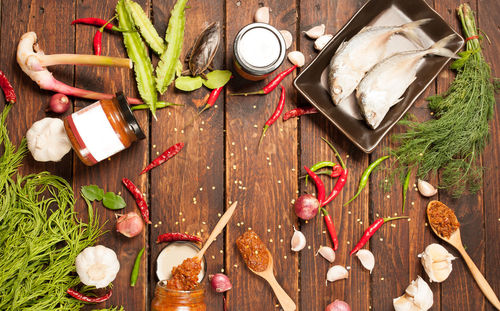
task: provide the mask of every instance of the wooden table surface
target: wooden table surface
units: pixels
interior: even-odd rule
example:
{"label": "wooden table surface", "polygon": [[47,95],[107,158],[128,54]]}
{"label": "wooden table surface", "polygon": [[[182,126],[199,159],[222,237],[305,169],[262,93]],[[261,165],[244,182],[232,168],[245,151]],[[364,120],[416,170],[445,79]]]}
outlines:
{"label": "wooden table surface", "polygon": [[[237,200],[240,204],[223,234],[207,252],[208,274],[224,271],[232,280],[233,289],[227,293],[228,311],[280,310],[268,285],[246,268],[235,247],[235,239],[251,226],[262,238],[274,256],[277,280],[292,297],[300,310],[323,310],[328,303],[336,299],[346,300],[354,310],[392,310],[392,299],[401,295],[410,282],[419,275],[428,280],[417,256],[430,243],[438,242],[425,222],[425,207],[429,200],[420,196],[412,186],[409,192],[407,214],[412,221],[398,221],[379,230],[368,245],[377,260],[372,275],[362,268],[357,258],[348,256],[349,251],[369,224],[379,216],[401,214],[402,186],[397,184],[388,194],[382,191],[380,183],[389,176],[383,171],[377,171],[371,177],[368,188],[347,208],[340,207],[356,190],[360,176],[369,163],[383,155],[391,140],[387,136],[370,156],[361,152],[321,115],[314,115],[277,123],[269,129],[259,153],[255,150],[262,126],[277,104],[279,92],[253,97],[229,97],[230,91],[261,88],[265,82],[251,83],[235,77],[214,107],[195,120],[192,126],[184,128],[197,110],[194,100],[203,98],[209,91],[203,89],[190,93],[178,93],[171,88],[162,98],[186,106],[160,110],[156,122],[145,112],[135,112],[148,138],[95,167],[86,167],[72,153],[58,163],[37,163],[28,155],[21,170],[25,173],[46,170],[70,180],[77,193],[81,185],[97,184],[109,191],[121,192],[128,204],[125,211],[137,211],[135,203],[119,181],[126,176],[147,193],[153,224],[138,237],[129,240],[114,231],[114,213],[97,204],[98,212],[110,231],[99,240],[117,252],[122,267],[114,283],[114,294],[108,302],[98,306],[122,305],[128,310],[148,310],[156,283],[156,257],[164,245],[154,243],[158,234],[173,231],[200,234],[205,240],[228,204]],[[88,26],[69,26],[72,19],[84,17],[110,18],[113,14],[116,1],[2,0],[1,5],[1,68],[12,81],[20,100],[9,115],[9,125],[14,141],[18,142],[33,122],[47,116],[45,109],[51,93],[42,90],[21,71],[15,60],[16,45],[21,35],[29,30],[37,32],[42,50],[48,53],[92,53],[92,38],[96,29]],[[239,29],[252,21],[254,11],[263,4],[271,8],[271,24],[279,29],[288,29],[294,36],[292,48],[304,52],[307,63],[316,56],[312,42],[301,32],[323,22],[328,33],[335,34],[365,1],[361,0],[226,0],[192,0],[186,12],[187,19],[183,57],[201,30],[210,22],[219,21],[224,24],[223,41],[215,59],[215,67],[232,69],[232,42]],[[490,122],[492,139],[483,154],[484,182],[480,192],[454,200],[442,191],[437,197],[454,209],[462,225],[461,233],[468,252],[489,281],[496,293],[500,294],[500,245],[498,241],[500,220],[500,143],[500,115],[497,108],[495,119]],[[348,161],[350,175],[345,189],[329,208],[338,229],[340,244],[334,263],[350,267],[349,278],[325,285],[328,262],[314,255],[320,245],[332,245],[320,216],[308,222],[298,221],[291,204],[300,192],[315,192],[311,184],[307,188],[298,178],[303,172],[302,166],[335,157],[319,137],[330,139]],[[434,310],[493,310],[492,305],[484,298],[461,258],[453,261],[453,272],[443,284],[430,284],[434,294]],[[132,96],[137,96],[133,73],[123,69],[57,66],[51,69],[57,79],[78,87],[107,92],[122,90]],[[479,28],[490,36],[492,44],[484,44],[486,58],[492,65],[494,74],[500,75],[500,3],[496,0],[477,0],[470,3],[477,13]],[[163,36],[174,1],[138,0],[151,17],[158,32]],[[446,69],[410,110],[422,120],[431,118],[424,97],[446,90],[454,75]],[[141,169],[166,148],[181,141],[187,144],[178,156],[148,174],[137,176]],[[447,22],[460,32],[455,13],[459,0],[427,0]],[[121,35],[105,33],[103,40],[103,55],[125,56]],[[135,256],[144,245],[147,251],[135,289],[129,286],[129,277]],[[293,88],[291,75],[282,82],[287,91],[286,111],[306,103]],[[294,225],[307,236],[307,247],[297,254],[289,249]],[[206,282],[208,311],[223,309],[221,295],[213,293]],[[75,99],[74,110],[92,102]],[[77,210],[85,211],[83,201],[79,200]],[[453,255],[459,256],[455,249],[445,246]],[[278,72],[291,65],[286,60]],[[390,134],[402,132],[397,125]],[[327,181],[327,188],[331,189],[333,182]]]}

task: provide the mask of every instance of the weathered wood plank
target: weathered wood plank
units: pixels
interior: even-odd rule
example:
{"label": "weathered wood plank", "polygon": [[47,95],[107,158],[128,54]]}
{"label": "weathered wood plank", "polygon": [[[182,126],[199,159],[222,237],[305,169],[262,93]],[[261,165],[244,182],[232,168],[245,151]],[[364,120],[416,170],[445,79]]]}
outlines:
{"label": "weathered wood plank", "polygon": [[[205,240],[219,219],[218,215],[222,214],[224,210],[224,96],[221,96],[214,107],[204,112],[199,118],[194,118],[199,110],[192,100],[202,98],[210,92],[205,88],[189,93],[174,91],[173,84],[163,98],[168,101],[183,104],[185,106],[158,111],[158,121],[152,121],[151,160],[174,143],[185,142],[185,147],[176,157],[151,172],[151,195],[153,223],[158,225],[152,227],[150,242],[151,250],[151,261],[149,277],[149,287],[152,296],[157,280],[156,273],[156,257],[164,246],[155,244],[157,235],[168,232],[186,232],[200,235]],[[184,59],[199,33],[210,23],[218,20],[221,24],[221,34],[224,35],[224,2],[202,1],[190,1],[186,10],[186,24],[183,50],[181,59]],[[221,235],[205,254],[208,263],[207,276],[221,271],[224,267],[224,255],[220,252],[224,247],[224,239]],[[164,36],[174,1],[153,1],[153,17],[155,26],[161,36]],[[222,310],[222,297],[211,289],[206,279],[206,301],[208,310]],[[225,47],[222,40],[214,62],[214,68],[221,69],[224,65]]]}
{"label": "weathered wood plank", "polygon": [[[227,97],[226,114],[226,186],[227,202],[238,201],[240,205],[233,216],[234,220],[227,228],[226,241],[226,271],[232,280],[234,287],[228,294],[229,310],[268,310],[279,309],[279,305],[269,286],[264,280],[253,274],[246,267],[234,245],[236,238],[249,227],[253,228],[266,244],[273,256],[276,278],[293,300],[298,304],[298,255],[291,252],[289,243],[293,232],[292,226],[296,221],[290,202],[296,196],[297,186],[297,130],[294,122],[282,122],[281,118],[269,129],[259,149],[257,145],[264,123],[276,108],[281,91],[278,89],[265,96]],[[261,3],[254,1],[226,1],[226,27],[227,66],[232,69],[232,45],[237,32],[245,25],[252,22],[255,10],[262,4],[271,7],[271,24],[278,29],[287,29],[294,35],[297,12],[294,1],[268,1]],[[240,77],[235,77],[231,84],[229,91],[255,90],[264,86],[270,79],[257,83],[246,82]],[[281,84],[287,91],[286,109],[295,106],[295,92],[291,84],[293,76],[289,76]],[[286,61],[276,72],[277,74],[291,65]]]}
{"label": "weathered wood plank", "polygon": [[[114,282],[113,295],[108,302],[98,305],[101,307],[113,305],[122,306],[127,310],[143,310],[146,302],[146,294],[148,255],[144,255],[137,284],[134,288],[130,287],[130,274],[137,254],[146,244],[149,229],[144,230],[139,236],[129,239],[116,232],[115,212],[107,209],[100,203],[95,203],[95,209],[102,222],[107,221],[105,229],[110,231],[100,238],[98,244],[102,244],[111,248],[116,252],[119,259],[121,268]],[[118,213],[127,213],[132,211],[140,213],[133,198],[121,183],[121,178],[126,177],[133,181],[141,190],[147,193],[147,176],[137,176],[148,160],[148,144],[147,140],[134,143],[131,147],[112,157],[92,167],[87,167],[74,155],[74,179],[73,183],[75,192],[79,192],[81,185],[96,184],[108,191],[121,194],[128,205]],[[75,83],[77,87],[110,93],[122,90],[129,96],[138,96],[132,71],[124,69],[100,67],[86,67],[80,66],[75,69]],[[76,13],[76,18],[91,17],[99,17],[107,20],[115,14],[115,1],[109,2],[95,1],[97,2],[78,2]],[[92,26],[76,25],[76,45],[75,52],[83,54],[93,54],[93,37],[98,28]],[[117,56],[126,56],[121,33],[104,32],[102,43],[102,55]],[[142,110],[135,114],[147,137],[149,131],[148,116]],[[76,100],[75,104],[78,109],[93,102],[85,100]],[[87,211],[81,199],[78,205],[78,211]],[[74,27],[67,23],[64,30]],[[145,1],[138,1],[145,8]]]}

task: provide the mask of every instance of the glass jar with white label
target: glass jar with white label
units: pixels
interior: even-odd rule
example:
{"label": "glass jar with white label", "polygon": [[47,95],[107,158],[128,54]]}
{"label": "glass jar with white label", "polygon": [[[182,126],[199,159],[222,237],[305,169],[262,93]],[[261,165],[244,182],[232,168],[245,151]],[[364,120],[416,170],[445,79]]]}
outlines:
{"label": "glass jar with white label", "polygon": [[65,129],[71,143],[74,151],[84,164],[91,166],[127,148],[134,142],[145,138],[145,135],[132,112],[126,99],[122,92],[118,92],[115,98],[107,100],[100,100],[68,116],[64,121]]}

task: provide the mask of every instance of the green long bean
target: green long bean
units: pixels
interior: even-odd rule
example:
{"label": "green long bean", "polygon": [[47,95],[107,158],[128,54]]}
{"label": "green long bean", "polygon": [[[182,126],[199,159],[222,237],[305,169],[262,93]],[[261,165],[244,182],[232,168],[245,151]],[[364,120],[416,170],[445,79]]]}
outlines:
{"label": "green long bean", "polygon": [[358,189],[355,195],[348,201],[343,205],[346,206],[359,196],[360,194],[367,184],[371,173],[379,164],[388,158],[390,157],[388,156],[384,156],[379,158],[369,165],[362,175],[359,184]]}
{"label": "green long bean", "polygon": [[132,17],[135,24],[139,30],[141,35],[154,52],[160,55],[166,51],[166,45],[164,41],[158,34],[156,30],[144,11],[141,6],[137,3],[131,0],[125,0],[125,4],[127,9]]}

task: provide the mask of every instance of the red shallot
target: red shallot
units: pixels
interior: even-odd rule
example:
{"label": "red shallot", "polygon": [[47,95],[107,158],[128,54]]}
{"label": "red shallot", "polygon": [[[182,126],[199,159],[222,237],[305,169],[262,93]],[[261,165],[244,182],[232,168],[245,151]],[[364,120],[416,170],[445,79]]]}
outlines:
{"label": "red shallot", "polygon": [[320,204],[317,198],[310,194],[304,194],[295,201],[294,206],[295,214],[300,218],[304,220],[308,220],[313,218],[317,215]]}
{"label": "red shallot", "polygon": [[325,311],[351,311],[351,309],[349,305],[346,302],[338,300],[335,300],[335,301],[328,305],[325,309]]}
{"label": "red shallot", "polygon": [[222,293],[232,289],[232,285],[229,279],[226,275],[221,273],[218,273],[214,275],[209,275],[209,278],[211,286],[217,293]]}
{"label": "red shallot", "polygon": [[118,232],[119,232],[125,236],[130,238],[139,235],[142,231],[144,227],[144,222],[138,214],[134,212],[130,212],[124,215],[118,215],[120,216],[117,221],[116,227]]}
{"label": "red shallot", "polygon": [[56,93],[51,97],[50,101],[49,106],[46,111],[51,111],[55,113],[60,114],[64,113],[68,110],[70,106],[70,102],[68,98],[65,94],[60,93]]}

